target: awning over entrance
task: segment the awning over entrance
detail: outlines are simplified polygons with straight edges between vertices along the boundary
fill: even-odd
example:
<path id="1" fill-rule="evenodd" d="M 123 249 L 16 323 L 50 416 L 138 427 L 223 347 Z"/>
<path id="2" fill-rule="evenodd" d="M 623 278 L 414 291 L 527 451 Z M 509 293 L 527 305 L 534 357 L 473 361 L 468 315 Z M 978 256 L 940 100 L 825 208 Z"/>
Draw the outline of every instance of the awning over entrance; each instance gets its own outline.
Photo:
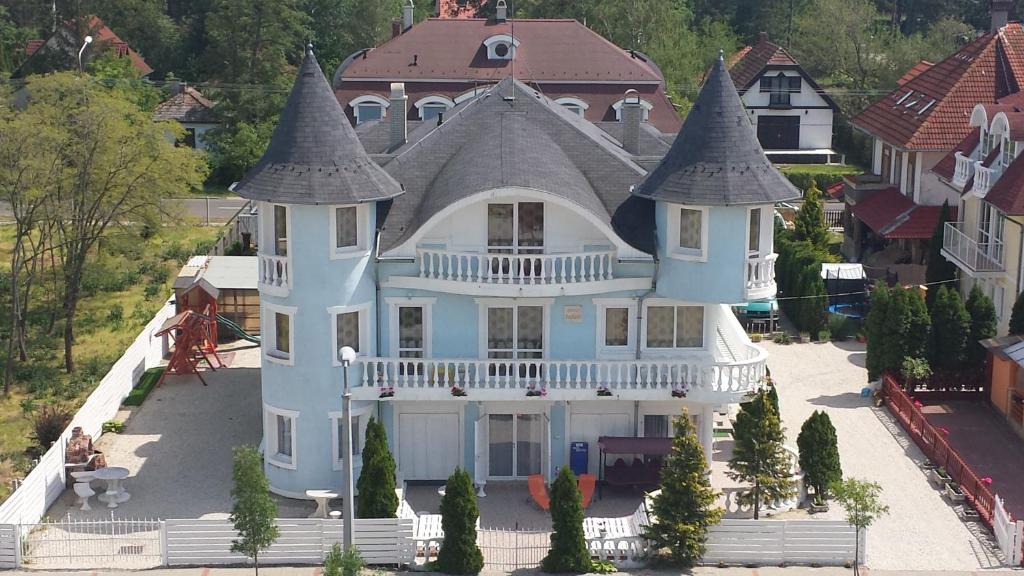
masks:
<path id="1" fill-rule="evenodd" d="M 923 206 L 917 205 L 894 186 L 874 193 L 851 207 L 851 212 L 873 231 L 887 239 L 929 239 L 937 227 L 941 213 L 941 206 Z M 950 221 L 956 221 L 957 211 L 956 207 L 950 207 Z"/>
<path id="2" fill-rule="evenodd" d="M 601 436 L 598 440 L 598 445 L 601 451 L 607 454 L 639 454 L 657 456 L 668 455 L 671 450 L 672 438 L 618 437 Z"/>

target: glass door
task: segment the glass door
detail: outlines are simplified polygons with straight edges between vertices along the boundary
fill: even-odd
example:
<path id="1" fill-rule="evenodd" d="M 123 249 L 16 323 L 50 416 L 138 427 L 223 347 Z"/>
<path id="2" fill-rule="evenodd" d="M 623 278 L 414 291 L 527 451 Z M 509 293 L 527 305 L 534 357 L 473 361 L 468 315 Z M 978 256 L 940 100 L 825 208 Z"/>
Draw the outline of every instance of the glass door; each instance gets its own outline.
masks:
<path id="1" fill-rule="evenodd" d="M 487 237 L 487 252 L 491 254 L 505 254 L 514 255 L 543 253 L 544 231 L 544 206 L 542 202 L 520 202 L 522 203 L 488 204 Z M 492 258 L 490 266 L 492 275 L 511 276 L 516 279 L 538 277 L 542 270 L 541 259 L 523 259 L 510 256 L 506 258 Z"/>
<path id="2" fill-rule="evenodd" d="M 488 420 L 489 463 L 488 468 L 489 476 L 493 478 L 522 478 L 534 474 L 539 474 L 543 471 L 545 422 L 542 414 L 490 414 Z"/>

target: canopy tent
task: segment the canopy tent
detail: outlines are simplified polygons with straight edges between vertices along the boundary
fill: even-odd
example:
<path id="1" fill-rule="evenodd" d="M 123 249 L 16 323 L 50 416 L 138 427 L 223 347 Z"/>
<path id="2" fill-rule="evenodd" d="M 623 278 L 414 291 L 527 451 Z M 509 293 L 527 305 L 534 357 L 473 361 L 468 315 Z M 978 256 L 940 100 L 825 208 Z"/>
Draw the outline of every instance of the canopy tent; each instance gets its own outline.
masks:
<path id="1" fill-rule="evenodd" d="M 601 436 L 598 440 L 601 462 L 602 484 L 617 486 L 653 486 L 659 482 L 662 457 L 670 454 L 673 438 L 641 437 L 623 437 Z M 634 455 L 632 463 L 627 465 L 626 460 L 620 457 L 610 466 L 605 459 L 608 454 L 623 455 Z M 650 457 L 646 461 L 637 455 Z"/>
<path id="2" fill-rule="evenodd" d="M 601 451 L 607 454 L 638 454 L 660 456 L 670 454 L 672 438 L 636 437 L 623 437 L 601 436 L 598 440 L 598 446 Z"/>

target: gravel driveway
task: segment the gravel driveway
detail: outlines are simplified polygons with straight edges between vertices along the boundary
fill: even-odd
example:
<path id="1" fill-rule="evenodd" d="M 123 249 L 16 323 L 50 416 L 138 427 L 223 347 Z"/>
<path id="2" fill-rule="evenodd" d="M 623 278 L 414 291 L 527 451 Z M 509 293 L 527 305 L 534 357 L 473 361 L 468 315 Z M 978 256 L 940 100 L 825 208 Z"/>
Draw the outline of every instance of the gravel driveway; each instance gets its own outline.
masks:
<path id="1" fill-rule="evenodd" d="M 800 425 L 815 410 L 826 410 L 837 430 L 844 475 L 877 481 L 883 488 L 883 501 L 890 507 L 890 514 L 878 520 L 868 531 L 867 564 L 874 570 L 972 570 L 997 567 L 1000 563 L 988 547 L 971 531 L 978 531 L 960 520 L 952 507 L 929 483 L 919 466 L 924 456 L 890 419 L 885 409 L 875 409 L 870 398 L 861 398 L 858 393 L 866 384 L 864 344 L 844 342 L 837 344 L 794 344 L 786 346 L 766 343 L 772 375 L 778 387 L 780 406 L 789 442 L 795 447 Z M 842 518 L 841 511 L 834 510 L 830 513 Z"/>

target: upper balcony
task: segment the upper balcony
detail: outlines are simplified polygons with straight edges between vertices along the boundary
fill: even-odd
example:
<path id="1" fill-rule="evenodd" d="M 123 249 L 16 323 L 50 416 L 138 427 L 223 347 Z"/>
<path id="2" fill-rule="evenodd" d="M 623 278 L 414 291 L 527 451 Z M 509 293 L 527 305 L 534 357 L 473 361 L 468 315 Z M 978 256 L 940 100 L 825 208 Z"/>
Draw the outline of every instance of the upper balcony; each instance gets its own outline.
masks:
<path id="1" fill-rule="evenodd" d="M 291 287 L 290 260 L 289 256 L 278 256 L 259 252 L 258 257 L 258 290 L 266 295 L 283 297 L 288 295 Z"/>
<path id="2" fill-rule="evenodd" d="M 747 260 L 745 277 L 746 285 L 746 297 L 748 301 L 774 298 L 777 292 L 775 277 L 775 265 L 779 254 L 770 254 L 751 258 Z"/>
<path id="3" fill-rule="evenodd" d="M 420 247 L 417 251 L 417 276 L 392 276 L 385 284 L 390 287 L 415 288 L 470 295 L 519 296 L 525 295 L 541 297 L 550 296 L 591 294 L 619 290 L 650 289 L 652 278 L 616 278 L 614 273 L 617 257 L 615 250 L 607 250 L 570 253 L 512 253 L 461 251 Z"/>
<path id="4" fill-rule="evenodd" d="M 955 154 L 956 165 L 952 183 L 955 186 L 962 189 L 970 178 L 974 175 L 976 161 L 969 156 L 965 156 L 962 152 L 958 151 Z"/>
<path id="5" fill-rule="evenodd" d="M 963 222 L 947 222 L 944 229 L 942 253 L 946 258 L 955 264 L 971 277 L 988 277 L 999 276 L 1005 272 L 1004 259 L 1004 247 L 1002 241 L 978 242 L 967 233 Z"/>
<path id="6" fill-rule="evenodd" d="M 975 161 L 975 175 L 974 182 L 971 193 L 980 198 L 984 198 L 998 179 L 1002 171 L 1002 167 L 997 163 L 996 165 L 987 167 L 980 161 Z"/>

